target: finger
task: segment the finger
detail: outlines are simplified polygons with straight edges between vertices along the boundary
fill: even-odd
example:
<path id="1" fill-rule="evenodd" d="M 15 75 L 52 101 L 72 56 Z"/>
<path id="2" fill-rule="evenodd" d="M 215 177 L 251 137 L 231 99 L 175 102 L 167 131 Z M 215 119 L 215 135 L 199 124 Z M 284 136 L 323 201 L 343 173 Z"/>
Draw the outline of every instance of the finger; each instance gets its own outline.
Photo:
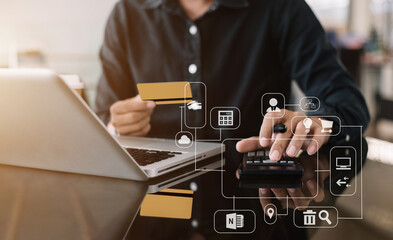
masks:
<path id="1" fill-rule="evenodd" d="M 298 208 L 302 210 L 309 205 L 310 201 L 309 199 L 304 199 L 305 197 L 304 193 L 298 188 L 288 188 L 287 190 L 293 201 L 296 207 L 301 207 L 303 208 Z"/>
<path id="2" fill-rule="evenodd" d="M 139 95 L 137 96 L 129 99 L 118 101 L 111 106 L 110 111 L 113 114 L 122 114 L 134 111 L 143 111 L 151 109 L 152 109 L 157 105 L 152 101 L 142 101 Z"/>
<path id="3" fill-rule="evenodd" d="M 324 197 L 324 192 L 322 187 L 319 188 L 319 192 L 317 186 L 317 184 L 314 180 L 310 180 L 306 182 L 307 189 L 309 190 L 313 197 L 314 196 L 315 196 L 313 200 L 316 202 L 320 202 L 323 201 Z"/>
<path id="4" fill-rule="evenodd" d="M 295 205 L 292 199 L 288 199 L 288 202 L 287 199 L 282 199 L 281 198 L 280 203 L 283 209 L 289 208 L 290 209 L 295 209 Z"/>
<path id="5" fill-rule="evenodd" d="M 282 118 L 273 118 L 277 113 L 270 112 L 266 114 L 260 129 L 260 135 L 259 133 L 260 140 L 260 144 L 262 147 L 266 147 L 270 145 L 273 132 L 273 126 L 282 121 Z"/>
<path id="6" fill-rule="evenodd" d="M 296 157 L 299 151 L 302 147 L 305 140 L 306 134 L 305 132 L 306 130 L 303 123 L 301 121 L 296 124 L 295 132 L 294 130 L 294 135 L 291 140 L 286 150 L 286 152 L 289 157 Z"/>
<path id="7" fill-rule="evenodd" d="M 238 152 L 243 153 L 244 153 L 256 150 L 262 148 L 260 144 L 259 139 L 258 137 L 252 137 L 250 138 L 244 139 L 240 141 L 236 144 L 236 148 Z"/>
<path id="8" fill-rule="evenodd" d="M 141 131 L 140 131 L 132 133 L 129 136 L 143 137 L 147 135 L 151 129 L 151 124 L 146 125 Z"/>
<path id="9" fill-rule="evenodd" d="M 288 194 L 286 189 L 278 188 L 272 188 L 271 190 L 274 194 L 276 197 L 277 198 L 285 198 L 289 195 Z"/>
<path id="10" fill-rule="evenodd" d="M 322 136 L 314 135 L 307 149 L 308 156 L 309 155 L 314 155 L 322 146 L 326 141 L 326 136 Z"/>
<path id="11" fill-rule="evenodd" d="M 263 210 L 265 210 L 266 205 L 267 205 L 273 202 L 271 200 L 270 197 L 272 197 L 272 193 L 271 193 L 270 189 L 266 188 L 260 188 L 259 191 L 260 202 Z M 267 214 L 266 211 L 265 213 Z"/>
<path id="12" fill-rule="evenodd" d="M 119 114 L 121 115 L 115 114 L 112 119 L 111 117 L 111 122 L 114 127 L 118 128 L 122 126 L 134 124 L 150 116 L 150 112 L 148 111 L 139 111 L 137 112 L 131 112 L 124 114 Z"/>
<path id="13" fill-rule="evenodd" d="M 144 129 L 150 122 L 150 117 L 148 117 L 134 124 L 127 125 L 116 128 L 117 132 L 121 135 L 130 135 L 130 134 L 138 132 Z"/>
<path id="14" fill-rule="evenodd" d="M 288 132 L 277 134 L 277 136 L 275 138 L 274 142 L 270 150 L 270 154 L 269 156 L 271 160 L 276 161 L 280 160 L 289 143 L 291 136 L 292 138 L 292 132 L 290 131 L 286 131 Z"/>

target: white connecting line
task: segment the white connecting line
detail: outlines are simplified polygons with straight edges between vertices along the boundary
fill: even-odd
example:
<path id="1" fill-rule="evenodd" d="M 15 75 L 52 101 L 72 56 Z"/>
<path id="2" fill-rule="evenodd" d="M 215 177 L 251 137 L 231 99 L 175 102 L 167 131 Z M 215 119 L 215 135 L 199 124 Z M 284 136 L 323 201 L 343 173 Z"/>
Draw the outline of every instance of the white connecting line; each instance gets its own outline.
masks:
<path id="1" fill-rule="evenodd" d="M 197 150 L 197 142 L 204 141 L 205 142 L 213 142 L 220 141 L 221 143 L 222 134 L 222 130 L 220 129 L 219 131 L 220 135 L 220 139 L 207 139 L 199 140 L 197 141 L 197 129 L 194 129 L 194 135 L 195 140 L 194 145 L 195 149 L 194 158 L 195 156 L 194 164 L 195 168 L 193 169 L 196 171 L 213 172 L 225 172 L 225 170 L 223 168 L 223 156 L 221 160 L 222 162 L 221 166 L 222 165 L 221 169 L 201 169 L 197 168 L 197 158 L 196 154 Z"/>
<path id="2" fill-rule="evenodd" d="M 288 198 L 288 194 L 286 197 L 286 208 L 287 212 L 285 214 L 281 213 L 283 214 L 278 214 L 278 213 L 275 215 L 280 216 L 287 216 L 289 213 L 288 200 L 289 202 Z"/>
<path id="3" fill-rule="evenodd" d="M 181 114 L 180 128 L 181 126 L 180 130 L 181 129 L 180 131 L 183 131 L 183 116 L 184 106 L 180 106 Z"/>
<path id="4" fill-rule="evenodd" d="M 360 150 L 361 152 L 359 157 L 361 162 L 360 163 L 360 177 L 361 181 L 360 186 L 361 184 L 360 189 L 361 194 L 360 198 L 361 204 L 361 210 L 360 208 L 361 213 L 360 217 L 339 217 L 338 215 L 338 219 L 347 220 L 362 220 L 364 219 L 363 212 L 363 158 L 363 149 L 362 136 L 363 130 L 362 132 L 363 126 L 347 125 L 343 125 L 340 127 L 358 127 L 360 130 L 360 137 L 361 135 L 360 142 Z"/>

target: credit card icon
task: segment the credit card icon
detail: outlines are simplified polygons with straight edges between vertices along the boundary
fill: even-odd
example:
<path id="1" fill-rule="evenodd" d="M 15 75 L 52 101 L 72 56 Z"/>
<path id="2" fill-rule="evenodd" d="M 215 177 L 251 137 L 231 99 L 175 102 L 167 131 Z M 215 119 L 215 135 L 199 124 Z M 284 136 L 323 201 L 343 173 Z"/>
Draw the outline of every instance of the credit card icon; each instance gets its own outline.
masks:
<path id="1" fill-rule="evenodd" d="M 165 189 L 153 194 L 147 194 L 141 206 L 140 211 L 140 216 L 151 217 L 169 218 L 182 219 L 190 219 L 192 214 L 193 196 L 193 191 L 189 190 L 177 189 Z"/>
<path id="2" fill-rule="evenodd" d="M 157 105 L 172 104 L 183 104 L 188 103 L 192 101 L 192 95 L 191 88 L 189 82 L 162 82 L 160 83 L 145 83 L 137 84 L 137 87 L 142 100 L 147 101 L 154 101 Z"/>

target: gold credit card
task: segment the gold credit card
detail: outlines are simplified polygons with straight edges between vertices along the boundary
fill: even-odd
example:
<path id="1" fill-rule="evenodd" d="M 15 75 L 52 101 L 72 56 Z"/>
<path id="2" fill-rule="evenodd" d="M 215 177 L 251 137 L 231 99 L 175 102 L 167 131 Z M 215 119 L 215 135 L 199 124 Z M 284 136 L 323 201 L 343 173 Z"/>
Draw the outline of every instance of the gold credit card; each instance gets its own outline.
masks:
<path id="1" fill-rule="evenodd" d="M 147 194 L 141 206 L 140 211 L 140 216 L 151 217 L 172 218 L 181 219 L 190 219 L 192 214 L 193 195 L 193 191 L 189 190 L 175 189 L 166 189 L 158 192 L 154 194 Z"/>
<path id="2" fill-rule="evenodd" d="M 181 104 L 188 103 L 192 101 L 192 95 L 191 88 L 189 82 L 163 82 L 161 83 L 143 83 L 137 84 L 137 87 L 142 100 L 147 101 L 154 101 L 157 105 L 170 104 Z"/>

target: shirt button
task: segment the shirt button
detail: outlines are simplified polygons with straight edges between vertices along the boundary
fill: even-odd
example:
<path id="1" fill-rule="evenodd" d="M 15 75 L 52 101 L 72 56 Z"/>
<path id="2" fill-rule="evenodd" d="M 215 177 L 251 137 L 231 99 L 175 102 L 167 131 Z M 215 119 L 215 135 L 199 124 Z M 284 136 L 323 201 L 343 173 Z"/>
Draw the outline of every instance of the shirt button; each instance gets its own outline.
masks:
<path id="1" fill-rule="evenodd" d="M 189 32 L 191 35 L 195 35 L 197 32 L 197 27 L 194 25 L 193 25 L 189 28 Z"/>
<path id="2" fill-rule="evenodd" d="M 197 66 L 194 64 L 190 64 L 188 68 L 189 73 L 194 74 L 197 72 Z"/>

